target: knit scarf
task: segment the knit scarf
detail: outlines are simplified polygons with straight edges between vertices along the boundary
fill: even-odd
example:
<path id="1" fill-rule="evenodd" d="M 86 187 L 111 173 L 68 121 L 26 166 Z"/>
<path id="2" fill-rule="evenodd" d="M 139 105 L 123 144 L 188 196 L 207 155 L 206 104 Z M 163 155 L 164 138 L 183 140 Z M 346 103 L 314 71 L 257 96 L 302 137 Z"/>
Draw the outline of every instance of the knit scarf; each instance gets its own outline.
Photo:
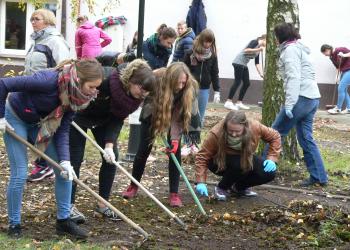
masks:
<path id="1" fill-rule="evenodd" d="M 64 66 L 62 70 L 59 74 L 58 81 L 58 93 L 61 104 L 49 114 L 45 118 L 41 119 L 40 124 L 40 128 L 36 139 L 35 146 L 44 153 L 46 149 L 50 140 L 60 125 L 65 111 L 71 110 L 75 112 L 86 108 L 89 104 L 91 100 L 97 96 L 97 92 L 90 96 L 86 95 L 81 92 L 76 71 L 76 68 L 74 64 L 70 64 Z"/>
<path id="2" fill-rule="evenodd" d="M 191 64 L 192 66 L 196 66 L 199 62 L 202 62 L 208 59 L 212 56 L 212 53 L 211 48 L 206 49 L 204 48 L 200 49 L 194 49 L 192 54 L 190 56 Z"/>
<path id="3" fill-rule="evenodd" d="M 234 150 L 241 151 L 242 147 L 242 138 L 240 137 L 235 137 L 228 135 L 227 140 L 227 146 L 232 149 Z"/>

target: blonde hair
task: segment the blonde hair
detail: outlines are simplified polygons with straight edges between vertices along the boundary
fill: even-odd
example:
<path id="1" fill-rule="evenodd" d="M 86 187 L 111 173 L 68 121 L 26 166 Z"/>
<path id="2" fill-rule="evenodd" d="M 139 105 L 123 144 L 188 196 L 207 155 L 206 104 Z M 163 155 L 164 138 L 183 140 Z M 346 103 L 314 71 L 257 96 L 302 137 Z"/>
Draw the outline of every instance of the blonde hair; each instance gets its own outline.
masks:
<path id="1" fill-rule="evenodd" d="M 177 88 L 179 79 L 182 73 L 186 74 L 187 79 L 186 83 L 182 90 L 178 93 L 182 96 L 178 102 L 181 106 L 179 111 L 181 115 L 180 116 L 183 123 L 184 132 L 188 132 L 188 129 L 191 117 L 192 103 L 196 95 L 198 84 L 191 74 L 187 66 L 181 62 L 175 62 L 167 68 L 158 69 L 155 73 L 157 80 L 158 86 L 154 88 L 152 104 L 153 109 L 152 120 L 152 132 L 154 137 L 161 135 L 166 132 L 167 132 L 170 127 L 176 88 Z"/>
<path id="2" fill-rule="evenodd" d="M 47 9 L 37 9 L 32 13 L 31 17 L 34 17 L 36 15 L 41 15 L 45 24 L 56 27 L 56 18 L 53 12 Z"/>
<path id="3" fill-rule="evenodd" d="M 240 162 L 242 171 L 247 172 L 252 169 L 253 165 L 253 151 L 251 142 L 252 138 L 252 135 L 248 120 L 244 112 L 240 111 L 230 111 L 226 116 L 224 122 L 222 132 L 219 136 L 218 143 L 218 150 L 217 155 L 215 160 L 218 167 L 217 173 L 223 171 L 226 169 L 226 151 L 228 135 L 227 130 L 227 124 L 229 123 L 240 124 L 244 126 L 244 129 L 242 137 L 242 141 L 241 158 Z"/>
<path id="4" fill-rule="evenodd" d="M 151 68 L 145 60 L 139 59 L 135 59 L 135 60 L 128 64 L 121 72 L 121 76 L 120 78 L 123 84 L 124 90 L 128 91 L 130 88 L 130 83 L 136 84 L 141 86 L 144 90 L 149 91 L 153 90 L 153 86 L 155 83 L 155 77 Z"/>

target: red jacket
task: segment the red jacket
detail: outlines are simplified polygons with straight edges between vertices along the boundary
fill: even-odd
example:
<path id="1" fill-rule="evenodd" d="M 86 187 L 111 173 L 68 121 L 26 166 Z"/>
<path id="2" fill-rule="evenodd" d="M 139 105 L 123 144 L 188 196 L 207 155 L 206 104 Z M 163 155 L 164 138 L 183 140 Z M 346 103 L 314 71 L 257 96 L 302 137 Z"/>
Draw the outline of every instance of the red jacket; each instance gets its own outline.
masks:
<path id="1" fill-rule="evenodd" d="M 339 48 L 335 48 L 330 57 L 330 58 L 332 62 L 335 66 L 336 68 L 340 68 L 340 71 L 343 72 L 344 72 L 350 69 L 350 59 L 349 57 L 341 58 L 342 57 L 338 56 L 339 52 L 343 52 L 345 54 L 350 52 L 350 50 L 344 47 L 337 47 Z M 341 61 L 341 65 L 339 65 L 340 63 L 340 59 Z"/>

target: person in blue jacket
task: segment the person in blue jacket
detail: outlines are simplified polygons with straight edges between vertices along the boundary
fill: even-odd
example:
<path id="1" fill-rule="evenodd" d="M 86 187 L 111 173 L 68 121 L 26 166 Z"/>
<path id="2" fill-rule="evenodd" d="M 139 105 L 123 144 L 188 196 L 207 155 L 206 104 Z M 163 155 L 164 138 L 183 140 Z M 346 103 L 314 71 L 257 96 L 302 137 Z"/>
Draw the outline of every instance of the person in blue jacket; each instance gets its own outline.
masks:
<path id="1" fill-rule="evenodd" d="M 150 36 L 147 40 L 143 42 L 143 48 L 142 46 L 143 53 L 143 57 L 148 63 L 152 69 L 156 69 L 167 66 L 169 58 L 172 52 L 173 43 L 174 43 L 177 35 L 174 29 L 163 24 L 158 28 L 157 33 Z"/>
<path id="2" fill-rule="evenodd" d="M 180 21 L 177 25 L 178 38 L 177 38 L 173 55 L 173 62 L 182 61 L 184 61 L 185 53 L 192 49 L 193 46 L 193 42 L 195 38 L 195 35 L 192 29 L 193 28 L 188 28 L 186 22 L 184 21 Z"/>
<path id="3" fill-rule="evenodd" d="M 54 69 L 39 71 L 30 76 L 21 76 L 10 78 L 0 78 L 0 131 L 6 131 L 6 128 L 13 130 L 17 134 L 35 145 L 40 150 L 59 163 L 64 170 L 61 173 L 55 168 L 56 181 L 55 186 L 55 193 L 57 208 L 57 215 L 56 230 L 57 234 L 65 234 L 84 239 L 88 236 L 87 232 L 76 225 L 70 218 L 70 204 L 72 181 L 75 174 L 70 162 L 69 145 L 69 128 L 74 112 L 86 108 L 90 102 L 97 94 L 96 88 L 101 84 L 103 73 L 101 66 L 94 58 L 93 60 L 65 61 Z M 10 165 L 10 178 L 7 190 L 7 204 L 9 223 L 8 234 L 13 237 L 21 237 L 21 207 L 24 185 L 27 178 L 27 168 L 28 162 L 26 146 L 18 141 L 7 132 L 5 132 L 4 140 Z"/>

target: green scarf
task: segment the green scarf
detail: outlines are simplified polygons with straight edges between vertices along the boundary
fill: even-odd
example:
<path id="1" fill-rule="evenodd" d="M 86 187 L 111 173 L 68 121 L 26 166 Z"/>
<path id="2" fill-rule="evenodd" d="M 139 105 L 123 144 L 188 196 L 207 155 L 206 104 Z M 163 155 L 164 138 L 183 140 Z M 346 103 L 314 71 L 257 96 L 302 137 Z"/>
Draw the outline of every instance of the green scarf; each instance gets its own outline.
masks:
<path id="1" fill-rule="evenodd" d="M 234 137 L 230 135 L 228 135 L 227 140 L 227 146 L 232 149 L 234 150 L 241 151 L 242 149 L 242 138 L 240 137 Z"/>

